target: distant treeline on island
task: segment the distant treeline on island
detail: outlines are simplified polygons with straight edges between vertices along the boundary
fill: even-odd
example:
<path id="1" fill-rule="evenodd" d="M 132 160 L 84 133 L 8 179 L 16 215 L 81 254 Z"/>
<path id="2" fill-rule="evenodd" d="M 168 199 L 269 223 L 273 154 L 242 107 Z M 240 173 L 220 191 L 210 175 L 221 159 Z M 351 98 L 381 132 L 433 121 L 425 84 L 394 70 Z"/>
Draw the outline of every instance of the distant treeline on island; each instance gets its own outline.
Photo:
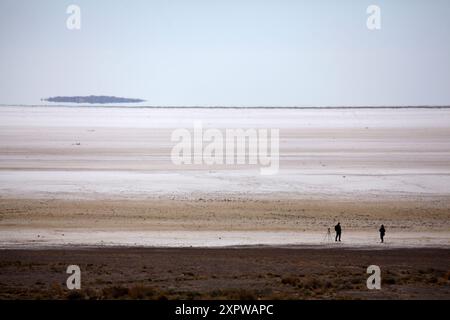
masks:
<path id="1" fill-rule="evenodd" d="M 79 104 L 83 103 L 96 104 L 123 103 L 136 103 L 145 102 L 145 100 L 140 99 L 126 98 L 110 96 L 96 96 L 92 95 L 90 96 L 59 96 L 42 99 L 42 101 L 62 103 L 75 103 Z"/>

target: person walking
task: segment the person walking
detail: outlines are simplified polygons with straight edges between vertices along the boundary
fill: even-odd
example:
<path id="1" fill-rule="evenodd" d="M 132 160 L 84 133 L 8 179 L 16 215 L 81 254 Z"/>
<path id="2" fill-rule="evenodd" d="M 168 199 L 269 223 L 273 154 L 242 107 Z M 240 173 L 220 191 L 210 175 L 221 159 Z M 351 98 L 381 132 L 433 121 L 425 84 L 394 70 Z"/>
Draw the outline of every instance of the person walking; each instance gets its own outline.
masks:
<path id="1" fill-rule="evenodd" d="M 335 227 L 336 236 L 335 239 L 336 243 L 337 241 L 341 242 L 341 237 L 342 229 L 339 221 L 338 223 Z"/>
<path id="2" fill-rule="evenodd" d="M 381 225 L 380 229 L 379 230 L 380 235 L 381 243 L 384 243 L 384 238 L 386 230 L 385 229 L 384 225 Z"/>

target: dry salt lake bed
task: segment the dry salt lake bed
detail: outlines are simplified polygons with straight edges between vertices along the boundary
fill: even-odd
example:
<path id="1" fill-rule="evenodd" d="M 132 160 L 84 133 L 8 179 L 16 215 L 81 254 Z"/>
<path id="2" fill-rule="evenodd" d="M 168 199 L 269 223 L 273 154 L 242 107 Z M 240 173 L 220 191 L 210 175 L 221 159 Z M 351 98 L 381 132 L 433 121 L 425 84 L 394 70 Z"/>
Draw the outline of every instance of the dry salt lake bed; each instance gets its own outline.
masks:
<path id="1" fill-rule="evenodd" d="M 324 298 L 449 298 L 450 191 L 450 109 L 429 108 L 389 109 L 197 109 L 1 106 L 0 112 L 0 296 L 4 298 L 70 297 L 61 287 L 65 280 L 65 268 L 68 263 L 80 264 L 87 273 L 83 297 L 98 298 Z M 191 130 L 197 119 L 207 128 L 274 128 L 280 130 L 280 170 L 276 175 L 262 176 L 257 165 L 221 166 L 176 166 L 171 162 L 170 153 L 174 143 L 169 139 L 173 130 L 180 128 Z M 386 274 L 386 290 L 374 294 L 364 291 L 367 265 L 379 263 Z M 338 244 L 326 239 L 326 229 L 339 222 L 343 225 L 343 242 Z M 380 244 L 377 231 L 381 223 L 387 227 L 386 244 Z"/>

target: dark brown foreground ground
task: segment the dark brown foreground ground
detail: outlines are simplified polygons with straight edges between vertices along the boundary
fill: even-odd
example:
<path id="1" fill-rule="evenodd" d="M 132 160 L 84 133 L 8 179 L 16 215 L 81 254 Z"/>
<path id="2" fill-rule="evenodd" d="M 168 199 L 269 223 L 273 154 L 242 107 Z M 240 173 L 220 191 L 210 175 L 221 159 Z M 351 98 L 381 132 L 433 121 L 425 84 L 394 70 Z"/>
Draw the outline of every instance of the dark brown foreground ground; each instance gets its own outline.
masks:
<path id="1" fill-rule="evenodd" d="M 0 250 L 0 299 L 7 299 L 194 299 L 320 299 L 324 298 L 341 299 L 382 299 L 386 298 L 413 299 L 450 299 L 450 249 L 417 249 L 371 250 L 283 248 L 193 249 L 104 248 L 100 249 L 40 250 Z M 72 264 L 80 265 L 82 275 L 82 290 L 70 292 L 66 287 L 66 267 Z M 380 265 L 382 272 L 382 290 L 368 290 L 366 286 L 366 268 L 371 264 Z"/>

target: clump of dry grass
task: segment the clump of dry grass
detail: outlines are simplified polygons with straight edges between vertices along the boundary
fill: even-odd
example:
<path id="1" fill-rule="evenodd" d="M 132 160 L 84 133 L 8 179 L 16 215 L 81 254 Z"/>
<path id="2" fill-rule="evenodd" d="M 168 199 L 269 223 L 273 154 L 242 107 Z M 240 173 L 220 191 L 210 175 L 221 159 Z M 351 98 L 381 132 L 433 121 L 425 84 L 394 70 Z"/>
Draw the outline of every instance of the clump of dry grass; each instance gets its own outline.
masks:
<path id="1" fill-rule="evenodd" d="M 129 290 L 127 287 L 119 286 L 115 286 L 111 287 L 108 287 L 103 289 L 102 294 L 103 292 L 103 297 L 108 298 L 118 299 L 119 298 L 125 298 L 129 296 Z"/>
<path id="2" fill-rule="evenodd" d="M 208 296 L 215 299 L 220 299 L 241 300 L 254 300 L 258 298 L 257 293 L 249 290 L 240 288 L 241 289 L 215 290 L 211 292 L 210 292 Z"/>
<path id="3" fill-rule="evenodd" d="M 131 287 L 128 291 L 129 297 L 132 299 L 145 299 L 152 298 L 156 295 L 156 291 L 151 287 L 140 285 L 136 285 L 138 286 Z"/>

